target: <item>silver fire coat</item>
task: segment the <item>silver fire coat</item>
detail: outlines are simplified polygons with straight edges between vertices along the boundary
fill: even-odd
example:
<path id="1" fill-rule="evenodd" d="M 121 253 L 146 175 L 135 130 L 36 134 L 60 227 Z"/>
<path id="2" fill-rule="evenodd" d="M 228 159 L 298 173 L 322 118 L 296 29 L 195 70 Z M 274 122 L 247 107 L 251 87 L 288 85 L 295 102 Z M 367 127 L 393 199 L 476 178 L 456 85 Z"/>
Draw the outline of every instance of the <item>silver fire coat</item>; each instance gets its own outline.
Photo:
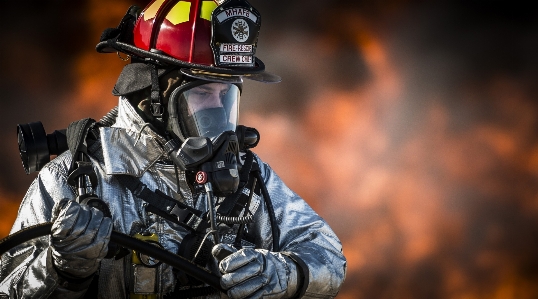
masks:
<path id="1" fill-rule="evenodd" d="M 151 190 L 158 189 L 175 199 L 199 210 L 207 211 L 205 195 L 194 198 L 186 182 L 184 173 L 180 171 L 178 181 L 173 164 L 163 163 L 167 158 L 162 146 L 166 141 L 149 128 L 126 99 L 120 98 L 118 118 L 113 126 L 100 128 L 100 141 L 93 145 L 102 147 L 102 156 L 96 154 L 90 159 L 99 181 L 95 191 L 100 198 L 108 203 L 113 217 L 114 230 L 131 235 L 141 232 L 158 233 L 160 243 L 167 251 L 176 252 L 187 230 L 156 215 L 145 211 L 145 203 L 120 184 L 114 175 L 125 174 L 137 177 Z M 282 252 L 292 253 L 308 266 L 304 298 L 334 298 L 345 278 L 346 264 L 340 241 L 325 221 L 312 210 L 299 196 L 289 189 L 268 165 L 256 156 L 273 205 L 280 232 L 279 244 Z M 76 298 L 85 292 L 66 289 L 52 266 L 49 237 L 42 237 L 16 247 L 2 256 L 0 271 L 0 297 L 19 298 Z M 11 231 L 13 233 L 29 226 L 51 221 L 51 211 L 56 201 L 65 198 L 76 198 L 76 191 L 67 182 L 68 171 L 71 161 L 70 152 L 65 152 L 46 165 L 31 185 L 21 204 L 18 215 Z M 170 266 L 162 263 L 156 270 L 155 279 L 140 277 L 135 283 L 132 277 L 133 266 L 130 255 L 118 260 L 106 259 L 101 262 L 99 272 L 99 298 L 128 298 L 131 291 L 150 285 L 154 287 L 159 298 L 174 290 L 175 278 Z M 256 248 L 272 250 L 272 238 L 270 220 L 263 199 L 255 195 L 250 206 L 255 221 L 247 226 L 248 233 L 254 236 Z M 223 243 L 233 243 L 238 225 L 231 229 L 226 226 L 219 231 Z M 207 297 L 218 298 L 219 294 Z"/>

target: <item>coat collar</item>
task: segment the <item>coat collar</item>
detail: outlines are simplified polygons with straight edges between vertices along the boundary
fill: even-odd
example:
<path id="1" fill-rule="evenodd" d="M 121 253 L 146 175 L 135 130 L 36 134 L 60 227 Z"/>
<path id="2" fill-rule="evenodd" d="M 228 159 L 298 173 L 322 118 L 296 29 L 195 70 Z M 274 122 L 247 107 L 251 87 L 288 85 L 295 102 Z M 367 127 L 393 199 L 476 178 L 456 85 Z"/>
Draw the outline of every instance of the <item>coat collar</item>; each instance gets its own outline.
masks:
<path id="1" fill-rule="evenodd" d="M 166 154 L 162 146 L 166 141 L 163 137 L 159 135 L 148 126 L 138 114 L 128 101 L 124 97 L 120 97 L 116 122 L 112 127 L 104 127 L 100 128 L 100 132 L 106 175 L 125 174 L 141 177 L 156 161 L 166 157 Z"/>

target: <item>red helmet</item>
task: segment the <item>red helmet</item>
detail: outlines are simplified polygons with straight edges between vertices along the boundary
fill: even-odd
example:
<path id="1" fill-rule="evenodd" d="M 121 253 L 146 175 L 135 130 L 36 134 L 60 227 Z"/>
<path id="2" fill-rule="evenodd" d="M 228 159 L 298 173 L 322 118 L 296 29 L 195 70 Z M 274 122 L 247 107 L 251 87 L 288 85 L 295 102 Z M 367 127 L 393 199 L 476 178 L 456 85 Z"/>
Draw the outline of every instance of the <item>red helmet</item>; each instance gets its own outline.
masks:
<path id="1" fill-rule="evenodd" d="M 262 61 L 255 57 L 259 31 L 261 24 L 261 15 L 245 0 L 208 1 L 196 0 L 153 0 L 143 11 L 136 7 L 131 7 L 117 28 L 105 30 L 97 47 L 97 51 L 104 53 L 117 52 L 126 53 L 134 58 L 147 61 L 151 60 L 160 64 L 180 67 L 182 72 L 191 76 L 238 76 L 264 82 L 279 82 L 281 77 L 265 72 L 265 66 Z"/>

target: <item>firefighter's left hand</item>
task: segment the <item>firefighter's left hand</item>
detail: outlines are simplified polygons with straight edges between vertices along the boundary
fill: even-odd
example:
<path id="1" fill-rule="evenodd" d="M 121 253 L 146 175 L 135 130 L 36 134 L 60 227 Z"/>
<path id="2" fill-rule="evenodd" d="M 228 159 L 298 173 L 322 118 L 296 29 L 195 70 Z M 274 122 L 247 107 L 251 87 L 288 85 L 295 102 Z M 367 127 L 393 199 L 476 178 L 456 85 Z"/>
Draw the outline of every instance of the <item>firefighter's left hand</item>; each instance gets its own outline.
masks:
<path id="1" fill-rule="evenodd" d="M 296 292 L 298 288 L 297 267 L 294 261 L 281 253 L 260 249 L 242 249 L 229 255 L 220 261 L 219 265 L 219 269 L 222 274 L 221 281 L 221 286 L 228 290 L 227 294 L 231 299 L 254 298 L 291 298 Z M 230 247 L 223 244 L 218 244 L 213 248 L 212 252 L 214 256 L 222 257 L 219 253 L 222 249 L 229 250 Z"/>

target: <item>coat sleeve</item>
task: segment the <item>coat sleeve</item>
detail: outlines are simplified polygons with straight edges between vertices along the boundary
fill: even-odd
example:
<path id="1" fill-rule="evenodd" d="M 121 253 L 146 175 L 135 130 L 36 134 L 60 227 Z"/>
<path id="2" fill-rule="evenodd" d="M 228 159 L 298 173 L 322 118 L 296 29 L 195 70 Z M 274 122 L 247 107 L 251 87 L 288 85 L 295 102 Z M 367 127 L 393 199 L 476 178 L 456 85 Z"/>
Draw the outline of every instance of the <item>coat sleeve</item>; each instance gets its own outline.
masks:
<path id="1" fill-rule="evenodd" d="M 17 246 L 2 255 L 0 262 L 0 298 L 6 295 L 10 298 L 46 298 L 50 296 L 57 298 L 80 298 L 86 290 L 80 289 L 59 277 L 53 266 L 50 248 L 50 236 L 37 238 Z M 58 157 L 41 170 L 39 174 L 32 183 L 21 204 L 14 224 L 11 230 L 11 234 L 27 227 L 51 221 L 51 212 L 55 202 L 63 198 L 75 199 L 74 190 L 68 185 L 66 176 L 69 157 L 65 154 Z"/>
<path id="2" fill-rule="evenodd" d="M 304 275 L 304 283 L 299 295 L 303 298 L 332 298 L 336 296 L 345 278 L 346 270 L 346 260 L 343 254 L 341 242 L 326 222 L 301 198 L 287 187 L 274 171 L 266 164 L 259 161 L 261 173 L 274 208 L 276 219 L 280 232 L 279 242 L 280 246 L 280 252 L 289 256 L 300 266 Z"/>

